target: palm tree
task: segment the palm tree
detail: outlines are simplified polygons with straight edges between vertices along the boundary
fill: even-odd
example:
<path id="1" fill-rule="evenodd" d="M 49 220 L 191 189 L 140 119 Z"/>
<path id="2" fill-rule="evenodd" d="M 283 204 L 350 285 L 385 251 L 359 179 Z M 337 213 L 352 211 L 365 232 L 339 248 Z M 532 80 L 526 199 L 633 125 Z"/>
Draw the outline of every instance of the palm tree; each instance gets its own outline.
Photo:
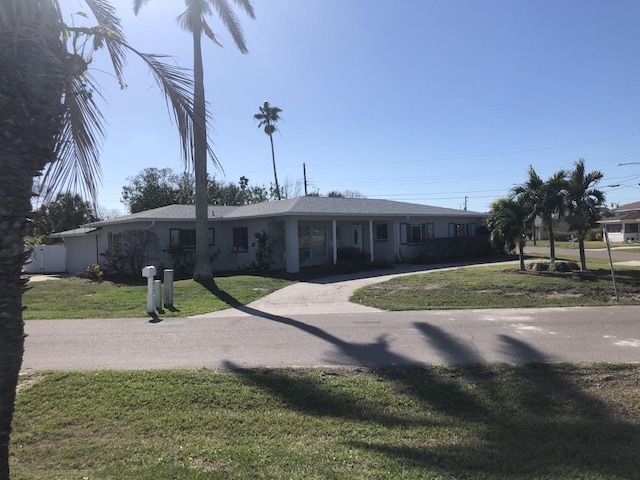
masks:
<path id="1" fill-rule="evenodd" d="M 107 0 L 85 0 L 85 4 L 97 23 L 95 27 L 70 27 L 65 24 L 58 0 L 3 0 L 0 4 L 0 63 L 3 67 L 0 77 L 0 171 L 0 307 L 0 480 L 9 478 L 8 450 L 18 374 L 21 368 L 25 337 L 22 316 L 22 295 L 27 281 L 22 279 L 21 272 L 26 256 L 24 252 L 24 238 L 30 211 L 34 180 L 44 172 L 43 183 L 49 198 L 56 190 L 66 186 L 81 187 L 95 201 L 100 171 L 98 159 L 100 143 L 104 134 L 104 122 L 93 96 L 100 91 L 87 69 L 95 50 L 105 48 L 110 56 L 115 76 L 124 87 L 123 72 L 127 52 L 135 54 L 147 64 L 167 99 L 179 129 L 183 155 L 188 159 L 194 124 L 191 95 L 192 82 L 182 69 L 162 63 L 162 56 L 144 54 L 134 49 L 127 43 L 114 9 Z"/>
<path id="2" fill-rule="evenodd" d="M 186 9 L 178 18 L 179 25 L 186 31 L 192 34 L 193 44 L 194 76 L 194 102 L 193 107 L 195 115 L 199 120 L 199 125 L 206 125 L 206 107 L 201 40 L 203 33 L 219 46 L 220 44 L 206 20 L 206 16 L 211 14 L 214 8 L 239 49 L 244 54 L 248 53 L 242 31 L 236 15 L 227 0 L 185 0 Z M 207 161 L 208 151 L 215 165 L 220 165 L 212 150 L 208 146 L 206 128 L 195 129 L 194 136 L 193 152 L 196 189 L 196 253 L 195 266 L 193 279 L 202 283 L 213 283 L 213 275 L 209 258 L 208 235 Z M 252 5 L 249 0 L 233 0 L 253 19 L 255 17 Z M 134 11 L 137 15 L 142 5 L 146 4 L 150 0 L 133 0 Z"/>
<path id="3" fill-rule="evenodd" d="M 259 112 L 254 115 L 255 120 L 259 121 L 258 128 L 265 126 L 264 127 L 264 132 L 269 136 L 270 140 L 275 183 L 276 194 L 279 201 L 281 198 L 281 194 L 278 182 L 276 167 L 273 141 L 272 136 L 277 129 L 276 124 L 280 119 L 279 115 L 282 111 L 280 108 L 271 106 L 266 100 L 263 105 L 259 107 Z"/>
<path id="4" fill-rule="evenodd" d="M 541 218 L 543 224 L 547 227 L 549 235 L 550 253 L 550 261 L 555 262 L 555 244 L 553 224 L 554 217 L 559 218 L 564 217 L 564 199 L 567 175 L 565 171 L 561 170 L 553 174 L 546 182 L 541 179 L 531 166 L 528 172 L 529 178 L 524 184 L 514 187 L 511 192 L 514 197 L 522 197 L 533 217 L 538 216 Z"/>
<path id="5" fill-rule="evenodd" d="M 581 270 L 586 270 L 586 260 L 584 244 L 585 237 L 589 230 L 595 226 L 600 218 L 600 214 L 599 207 L 605 203 L 605 196 L 603 192 L 595 188 L 595 185 L 603 178 L 603 174 L 599 171 L 593 171 L 587 174 L 585 172 L 585 168 L 584 159 L 580 159 L 576 162 L 574 170 L 570 172 L 566 186 L 566 195 L 565 200 L 566 204 L 567 218 L 570 230 L 575 230 L 577 234 L 581 266 Z"/>
<path id="6" fill-rule="evenodd" d="M 521 271 L 525 271 L 524 258 L 524 247 L 526 244 L 527 235 L 530 230 L 531 210 L 524 197 L 521 196 L 516 198 L 501 198 L 494 201 L 491 205 L 490 215 L 488 221 L 488 227 L 490 231 L 490 240 L 493 245 L 501 245 L 505 252 L 510 253 L 517 245 L 519 258 L 519 267 Z"/>

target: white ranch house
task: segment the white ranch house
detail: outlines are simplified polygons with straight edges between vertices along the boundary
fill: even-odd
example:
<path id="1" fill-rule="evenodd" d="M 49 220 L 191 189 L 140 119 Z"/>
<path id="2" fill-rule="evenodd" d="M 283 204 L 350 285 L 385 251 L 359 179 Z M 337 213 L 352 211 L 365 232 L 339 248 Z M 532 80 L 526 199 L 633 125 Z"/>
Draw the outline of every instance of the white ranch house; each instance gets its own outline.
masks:
<path id="1" fill-rule="evenodd" d="M 317 197 L 299 197 L 244 206 L 209 206 L 209 237 L 211 253 L 219 252 L 212 265 L 213 271 L 229 271 L 250 267 L 255 260 L 256 247 L 252 243 L 256 234 L 265 231 L 273 243 L 272 268 L 294 273 L 303 267 L 336 262 L 338 247 L 355 247 L 367 253 L 372 261 L 393 262 L 396 258 L 409 256 L 418 251 L 420 242 L 426 238 L 442 238 L 475 235 L 477 228 L 483 225 L 486 214 L 475 212 L 378 199 L 364 199 Z M 93 223 L 78 229 L 51 235 L 63 240 L 66 246 L 66 273 L 82 272 L 91 263 L 105 264 L 100 254 L 110 248 L 123 232 L 129 230 L 147 230 L 155 233 L 159 240 L 159 251 L 149 252 L 149 263 L 157 266 L 162 263 L 168 268 L 172 267 L 172 257 L 165 251 L 171 246 L 193 247 L 195 242 L 195 207 L 191 205 L 173 205 Z"/>
<path id="2" fill-rule="evenodd" d="M 628 203 L 630 204 L 621 205 L 612 211 L 613 217 L 604 218 L 598 222 L 608 234 L 610 242 L 622 243 L 623 242 L 636 242 L 640 240 L 640 202 Z"/>

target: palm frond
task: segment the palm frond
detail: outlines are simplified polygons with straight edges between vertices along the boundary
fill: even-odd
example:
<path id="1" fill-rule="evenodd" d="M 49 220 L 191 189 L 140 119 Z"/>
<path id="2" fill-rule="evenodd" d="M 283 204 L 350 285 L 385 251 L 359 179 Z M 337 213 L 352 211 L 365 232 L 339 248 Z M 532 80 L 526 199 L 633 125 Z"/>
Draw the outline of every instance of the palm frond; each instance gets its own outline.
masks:
<path id="1" fill-rule="evenodd" d="M 96 86 L 77 77 L 71 77 L 67 86 L 63 101 L 64 109 L 64 118 L 62 124 L 62 129 L 57 139 L 55 152 L 56 160 L 47 168 L 42 181 L 42 185 L 46 186 L 46 191 L 41 193 L 46 201 L 51 199 L 54 193 L 67 187 L 73 190 L 85 191 L 96 203 L 97 193 L 97 184 L 101 178 L 101 170 L 99 164 L 100 145 L 105 136 L 104 126 L 104 119 L 94 99 L 94 94 L 98 92 Z"/>
<path id="2" fill-rule="evenodd" d="M 231 35 L 238 49 L 244 54 L 248 53 L 243 33 L 238 19 L 233 9 L 227 0 L 210 0 L 214 5 L 222 22 Z M 255 18 L 252 6 L 247 0 L 242 1 L 238 0 L 234 2 L 245 9 L 245 10 L 251 18 Z"/>
<path id="3" fill-rule="evenodd" d="M 104 41 L 107 49 L 114 69 L 114 73 L 118 79 L 122 87 L 124 87 L 123 70 L 126 63 L 126 51 L 123 46 L 126 42 L 120 20 L 116 14 L 115 10 L 107 0 L 85 0 L 97 22 L 99 31 L 95 33 L 100 35 L 100 41 Z"/>
<path id="4" fill-rule="evenodd" d="M 209 122 L 209 118 L 207 115 L 204 126 L 195 120 L 192 95 L 193 85 L 192 79 L 185 73 L 189 70 L 162 62 L 161 59 L 168 58 L 166 55 L 148 54 L 140 52 L 128 44 L 123 44 L 126 48 L 142 59 L 149 68 L 157 84 L 163 93 L 172 116 L 178 128 L 183 158 L 187 166 L 192 166 L 193 160 L 194 129 L 199 128 L 207 129 Z M 211 146 L 207 144 L 207 151 L 215 166 L 221 166 Z"/>

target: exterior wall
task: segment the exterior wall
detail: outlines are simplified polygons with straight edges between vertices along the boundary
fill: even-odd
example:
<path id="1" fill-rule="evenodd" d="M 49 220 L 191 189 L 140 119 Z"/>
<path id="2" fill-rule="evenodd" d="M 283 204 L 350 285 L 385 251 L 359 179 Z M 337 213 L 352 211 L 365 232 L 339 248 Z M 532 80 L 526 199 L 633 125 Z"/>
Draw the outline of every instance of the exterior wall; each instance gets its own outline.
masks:
<path id="1" fill-rule="evenodd" d="M 64 241 L 67 254 L 65 272 L 74 274 L 86 271 L 87 266 L 91 264 L 100 264 L 97 235 L 93 234 L 89 234 L 84 236 L 76 236 L 66 237 Z"/>
<path id="2" fill-rule="evenodd" d="M 37 273 L 60 273 L 66 271 L 66 250 L 65 245 L 37 245 L 32 247 L 30 256 L 28 261 L 23 267 L 23 272 L 32 274 Z"/>
<path id="3" fill-rule="evenodd" d="M 640 226 L 637 221 L 629 222 L 623 222 L 615 224 L 609 223 L 607 224 L 603 224 L 603 228 L 607 229 L 614 225 L 620 225 L 620 231 L 618 232 L 607 231 L 610 243 L 617 243 L 636 242 L 640 240 Z"/>
<path id="4" fill-rule="evenodd" d="M 465 224 L 474 223 L 477 230 L 483 223 L 483 219 L 476 217 L 409 217 L 403 218 L 393 217 L 372 219 L 365 217 L 333 217 L 329 215 L 323 216 L 306 216 L 270 219 L 266 218 L 223 221 L 211 221 L 210 225 L 214 230 L 215 243 L 210 248 L 210 252 L 216 255 L 211 268 L 215 271 L 230 271 L 251 268 L 256 258 L 255 234 L 264 231 L 268 233 L 272 247 L 271 269 L 282 269 L 295 274 L 301 267 L 333 263 L 333 225 L 336 225 L 336 247 L 351 247 L 355 245 L 353 233 L 354 225 L 358 226 L 358 243 L 365 252 L 371 253 L 375 262 L 393 262 L 398 257 L 409 257 L 419 252 L 419 242 L 413 244 L 402 244 L 401 224 L 405 223 L 412 224 L 433 224 L 433 237 L 450 237 L 450 223 Z M 109 248 L 109 235 L 129 230 L 149 230 L 157 235 L 159 242 L 158 249 L 149 253 L 148 264 L 159 268 L 162 264 L 168 268 L 173 267 L 173 259 L 167 251 L 170 245 L 170 229 L 195 229 L 194 221 L 178 221 L 156 222 L 144 221 L 132 223 L 105 225 L 93 235 L 64 238 L 68 248 L 68 258 L 74 259 L 73 266 L 68 260 L 67 271 L 83 271 L 88 264 L 97 262 L 104 266 L 104 258 L 98 256 Z M 314 251 L 314 258 L 300 262 L 301 243 L 305 240 L 299 239 L 299 227 L 312 226 L 324 228 L 324 245 Z M 247 250 L 234 247 L 234 232 L 235 228 L 247 228 Z M 386 225 L 386 239 L 378 237 L 377 227 Z"/>

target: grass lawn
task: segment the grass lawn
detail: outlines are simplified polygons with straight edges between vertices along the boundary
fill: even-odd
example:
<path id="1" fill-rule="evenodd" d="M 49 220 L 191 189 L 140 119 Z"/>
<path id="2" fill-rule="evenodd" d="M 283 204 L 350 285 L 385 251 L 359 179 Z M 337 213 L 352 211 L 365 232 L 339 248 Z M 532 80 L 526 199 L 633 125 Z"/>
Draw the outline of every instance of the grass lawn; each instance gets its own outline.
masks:
<path id="1" fill-rule="evenodd" d="M 364 478 L 387 479 L 631 479 L 640 476 L 640 365 L 533 365 L 526 366 L 398 367 L 372 371 L 360 369 L 314 370 L 165 371 L 66 373 L 33 374 L 23 377 L 17 400 L 11 456 L 14 479 L 93 479 L 245 479 L 250 478 L 325 479 Z"/>
<path id="2" fill-rule="evenodd" d="M 506 308 L 595 306 L 616 304 L 607 260 L 589 258 L 588 266 L 592 271 L 567 273 L 530 272 L 524 273 L 517 271 L 517 266 L 470 267 L 452 271 L 433 272 L 397 278 L 357 290 L 350 300 L 355 302 L 385 310 L 413 310 L 479 308 Z M 614 267 L 620 295 L 620 304 L 640 304 L 640 269 L 632 267 Z"/>
<path id="3" fill-rule="evenodd" d="M 146 304 L 147 286 L 118 284 L 108 281 L 98 283 L 79 278 L 64 279 L 29 283 L 29 288 L 23 296 L 23 304 L 27 307 L 23 314 L 24 320 L 41 319 L 114 318 L 147 317 Z M 170 310 L 166 309 L 162 313 L 162 317 L 179 317 L 205 313 L 228 308 L 229 304 L 224 300 L 230 297 L 243 304 L 249 303 L 292 283 L 286 280 L 259 276 L 239 275 L 235 276 L 216 278 L 216 283 L 226 296 L 221 298 L 192 280 L 183 280 L 174 282 L 174 307 Z"/>

